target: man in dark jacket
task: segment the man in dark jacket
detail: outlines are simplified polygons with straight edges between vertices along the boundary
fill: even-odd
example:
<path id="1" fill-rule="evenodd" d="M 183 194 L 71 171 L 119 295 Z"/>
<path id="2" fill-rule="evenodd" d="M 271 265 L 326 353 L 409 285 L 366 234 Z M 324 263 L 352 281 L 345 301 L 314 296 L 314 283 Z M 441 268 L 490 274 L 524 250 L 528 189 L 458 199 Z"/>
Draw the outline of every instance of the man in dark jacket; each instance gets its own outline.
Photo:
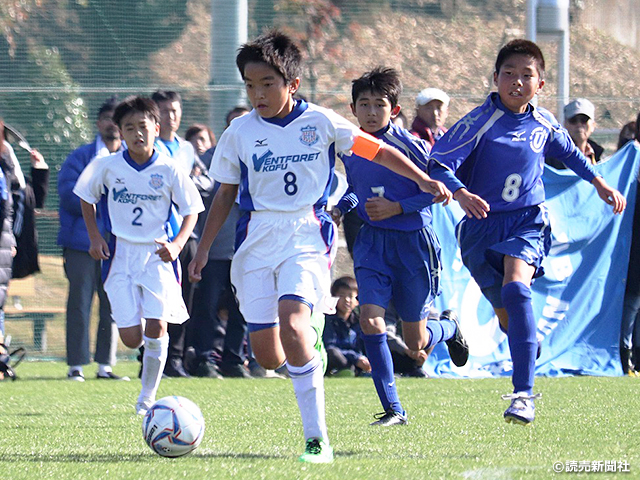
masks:
<path id="1" fill-rule="evenodd" d="M 111 309 L 102 285 L 100 262 L 93 259 L 88 253 L 90 242 L 82 215 L 80 200 L 73 192 L 77 179 L 88 164 L 96 158 L 107 156 L 122 149 L 122 144 L 119 131 L 112 118 L 117 102 L 116 98 L 111 98 L 100 107 L 96 124 L 99 133 L 94 141 L 71 152 L 61 167 L 58 177 L 60 228 L 57 243 L 63 247 L 64 269 L 69 282 L 66 318 L 66 342 L 68 371 L 67 379 L 84 382 L 83 365 L 90 364 L 89 339 L 89 330 L 93 295 L 97 290 L 99 301 L 99 322 L 94 360 L 99 364 L 98 379 L 130 380 L 126 377 L 119 377 L 112 372 L 112 367 L 115 363 L 118 334 L 116 326 L 111 317 Z M 98 221 L 104 235 L 105 229 L 103 223 Z M 98 205 L 98 216 L 102 213 Z"/>

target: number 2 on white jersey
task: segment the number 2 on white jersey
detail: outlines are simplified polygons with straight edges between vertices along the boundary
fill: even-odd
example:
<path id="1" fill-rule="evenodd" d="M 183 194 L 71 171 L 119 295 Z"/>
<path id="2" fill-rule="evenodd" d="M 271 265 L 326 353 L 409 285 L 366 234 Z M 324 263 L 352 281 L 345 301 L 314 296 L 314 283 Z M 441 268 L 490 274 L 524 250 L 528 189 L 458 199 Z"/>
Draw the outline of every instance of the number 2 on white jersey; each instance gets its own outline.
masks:
<path id="1" fill-rule="evenodd" d="M 514 173 L 506 177 L 504 187 L 502 193 L 502 199 L 507 202 L 511 202 L 515 200 L 519 197 L 520 190 L 519 189 L 522 183 L 522 178 L 518 173 Z"/>
<path id="2" fill-rule="evenodd" d="M 132 212 L 136 215 L 132 221 L 131 224 L 135 226 L 142 226 L 142 224 L 140 221 L 140 219 L 143 213 L 143 209 L 140 207 L 135 207 Z"/>

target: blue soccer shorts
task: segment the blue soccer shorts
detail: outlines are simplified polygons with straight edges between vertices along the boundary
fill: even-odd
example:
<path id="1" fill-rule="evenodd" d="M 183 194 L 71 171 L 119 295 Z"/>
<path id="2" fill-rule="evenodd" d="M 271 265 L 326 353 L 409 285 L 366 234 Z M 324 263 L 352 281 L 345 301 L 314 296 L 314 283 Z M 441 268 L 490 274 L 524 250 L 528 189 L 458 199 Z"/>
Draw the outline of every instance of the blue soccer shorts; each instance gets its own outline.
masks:
<path id="1" fill-rule="evenodd" d="M 494 308 L 502 308 L 501 291 L 504 274 L 504 255 L 521 259 L 536 269 L 533 279 L 543 275 L 542 261 L 548 255 L 551 244 L 551 235 L 548 212 L 545 206 L 542 204 L 508 212 L 489 213 L 486 219 L 465 218 L 457 225 L 456 232 L 463 262 L 482 291 Z"/>
<path id="2" fill-rule="evenodd" d="M 386 309 L 391 299 L 403 321 L 414 322 L 427 318 L 433 301 L 440 291 L 440 278 L 441 266 L 439 242 L 431 226 L 416 231 L 401 231 L 378 228 L 365 223 L 357 236 L 353 250 L 355 274 L 358 285 L 358 298 L 360 304 L 373 304 Z"/>

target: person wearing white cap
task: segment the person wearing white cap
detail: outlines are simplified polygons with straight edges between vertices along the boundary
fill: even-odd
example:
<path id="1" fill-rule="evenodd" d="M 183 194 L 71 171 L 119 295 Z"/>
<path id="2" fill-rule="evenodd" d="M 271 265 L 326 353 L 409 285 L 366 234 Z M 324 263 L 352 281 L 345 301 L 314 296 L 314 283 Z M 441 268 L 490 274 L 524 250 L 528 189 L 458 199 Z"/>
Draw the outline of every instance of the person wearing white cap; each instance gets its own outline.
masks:
<path id="1" fill-rule="evenodd" d="M 595 129 L 595 108 L 592 102 L 584 98 L 578 98 L 568 103 L 564 108 L 564 126 L 568 132 L 571 138 L 581 152 L 594 164 L 599 163 L 605 149 L 590 138 Z M 548 158 L 544 161 L 549 165 L 557 169 L 565 169 L 566 167 L 562 162 L 554 158 Z"/>
<path id="2" fill-rule="evenodd" d="M 444 126 L 448 113 L 448 106 L 450 102 L 450 97 L 442 90 L 435 88 L 426 88 L 420 92 L 416 98 L 416 116 L 411 127 L 411 133 L 426 141 L 432 146 L 447 130 Z"/>

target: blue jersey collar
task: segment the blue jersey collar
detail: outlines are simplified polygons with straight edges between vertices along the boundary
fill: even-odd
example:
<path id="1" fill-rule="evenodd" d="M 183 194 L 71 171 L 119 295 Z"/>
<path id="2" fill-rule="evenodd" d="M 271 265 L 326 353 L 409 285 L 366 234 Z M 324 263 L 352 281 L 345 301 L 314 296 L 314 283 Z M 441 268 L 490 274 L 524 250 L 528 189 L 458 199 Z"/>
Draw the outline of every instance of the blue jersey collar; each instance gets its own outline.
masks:
<path id="1" fill-rule="evenodd" d="M 527 110 L 521 114 L 515 113 L 506 107 L 502 102 L 498 93 L 494 91 L 491 95 L 491 99 L 496 107 L 508 115 L 514 118 L 519 119 L 523 118 L 532 113 L 533 107 L 529 102 L 527 105 Z"/>
<path id="2" fill-rule="evenodd" d="M 391 127 L 391 122 L 389 122 L 386 126 L 381 129 L 377 131 L 372 133 L 366 132 L 364 133 L 368 133 L 373 136 L 377 138 L 382 138 L 387 132 Z M 360 129 L 364 131 L 362 128 Z"/>
<path id="3" fill-rule="evenodd" d="M 156 161 L 158 157 L 158 153 L 154 150 L 152 156 L 143 164 L 139 164 L 134 160 L 130 156 L 128 149 L 123 151 L 123 157 L 128 164 L 133 168 L 138 171 L 140 171 L 144 169 L 152 164 Z"/>
<path id="4" fill-rule="evenodd" d="M 283 127 L 287 126 L 289 124 L 301 115 L 308 107 L 308 103 L 303 100 L 295 100 L 295 104 L 291 112 L 285 117 L 281 119 L 276 117 L 270 118 L 263 118 L 266 122 Z"/>

